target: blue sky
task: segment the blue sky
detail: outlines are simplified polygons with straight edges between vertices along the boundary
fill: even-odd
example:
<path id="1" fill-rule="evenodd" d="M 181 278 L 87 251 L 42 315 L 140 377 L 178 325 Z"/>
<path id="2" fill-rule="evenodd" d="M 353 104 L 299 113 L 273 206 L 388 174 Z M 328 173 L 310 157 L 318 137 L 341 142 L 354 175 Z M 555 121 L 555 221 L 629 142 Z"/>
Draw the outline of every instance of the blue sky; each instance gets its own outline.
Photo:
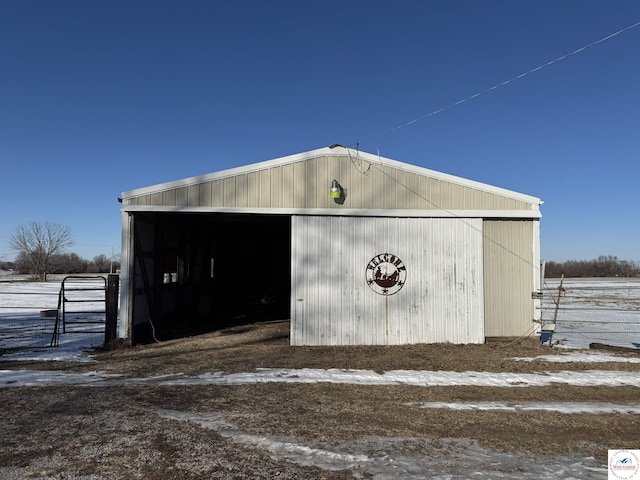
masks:
<path id="1" fill-rule="evenodd" d="M 0 260 L 15 258 L 8 241 L 17 226 L 34 221 L 49 221 L 69 226 L 76 241 L 70 250 L 87 259 L 120 250 L 120 206 L 116 200 L 123 191 L 302 152 L 340 142 L 398 160 L 539 197 L 544 201 L 541 227 L 543 259 L 559 261 L 613 255 L 629 260 L 640 260 L 640 26 L 492 91 L 414 123 L 408 123 L 585 46 L 640 21 L 640 2 L 556 0 L 486 1 L 472 0 L 379 1 L 375 0 L 261 1 L 53 1 L 1 0 L 0 12 Z"/>

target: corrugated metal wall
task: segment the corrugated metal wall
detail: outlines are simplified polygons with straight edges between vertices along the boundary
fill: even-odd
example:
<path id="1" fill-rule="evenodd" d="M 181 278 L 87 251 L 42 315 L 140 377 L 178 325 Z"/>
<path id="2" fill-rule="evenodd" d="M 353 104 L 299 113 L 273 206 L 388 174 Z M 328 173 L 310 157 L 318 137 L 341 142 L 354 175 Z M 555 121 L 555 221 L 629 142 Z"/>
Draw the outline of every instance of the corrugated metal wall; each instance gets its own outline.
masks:
<path id="1" fill-rule="evenodd" d="M 126 200 L 128 205 L 187 206 L 257 208 L 324 208 L 456 210 L 531 210 L 531 203 L 510 198 L 502 195 L 380 164 L 359 163 L 348 156 L 329 156 L 325 155 L 292 163 L 211 180 L 204 176 L 202 181 L 189 185 L 168 188 L 164 191 L 128 196 Z M 332 179 L 337 179 L 347 191 L 346 201 L 341 206 L 331 200 L 328 193 Z"/>
<path id="2" fill-rule="evenodd" d="M 534 221 L 500 220 L 484 220 L 484 271 L 486 337 L 511 337 L 525 335 L 534 325 L 534 301 L 531 293 L 536 290 L 535 275 L 539 275 L 539 266 L 534 254 Z"/>
<path id="3" fill-rule="evenodd" d="M 532 197 L 365 154 L 361 157 L 354 150 L 328 148 L 230 170 L 148 187 L 123 193 L 123 210 L 150 207 L 201 207 L 215 209 L 248 209 L 253 213 L 282 213 L 292 216 L 292 344 L 395 344 L 451 341 L 456 343 L 481 342 L 486 337 L 520 336 L 528 331 L 536 314 L 531 292 L 539 288 L 539 231 L 539 200 Z M 387 252 L 398 255 L 407 267 L 408 279 L 402 290 L 386 299 L 372 291 L 365 282 L 364 269 L 373 256 Z M 336 203 L 328 196 L 332 179 L 338 180 L 347 193 L 343 204 Z M 471 217 L 482 216 L 491 220 L 459 218 L 460 211 L 469 211 Z M 317 209 L 325 209 L 326 216 L 299 215 L 305 208 L 310 215 L 318 215 Z M 374 216 L 353 217 L 359 209 L 363 215 L 390 215 L 385 218 Z M 127 259 L 126 244 L 123 240 L 123 256 Z M 441 218 L 444 213 L 454 218 Z M 426 218 L 406 218 L 412 215 Z"/>
<path id="4" fill-rule="evenodd" d="M 482 219 L 342 217 L 293 216 L 292 221 L 292 276 L 291 343 L 295 345 L 332 345 L 399 344 L 446 342 L 461 343 L 483 343 L 484 338 Z M 382 253 L 389 253 L 398 257 L 406 267 L 406 283 L 395 295 L 383 296 L 373 291 L 366 282 L 366 268 L 371 259 Z"/>

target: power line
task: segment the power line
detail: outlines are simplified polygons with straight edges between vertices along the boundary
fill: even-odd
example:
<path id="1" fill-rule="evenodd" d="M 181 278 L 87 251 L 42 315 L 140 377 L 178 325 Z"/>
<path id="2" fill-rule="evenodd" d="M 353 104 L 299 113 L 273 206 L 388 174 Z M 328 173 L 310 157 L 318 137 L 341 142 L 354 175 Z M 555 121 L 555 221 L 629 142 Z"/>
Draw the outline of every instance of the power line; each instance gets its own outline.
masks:
<path id="1" fill-rule="evenodd" d="M 456 102 L 452 103 L 393 128 L 377 134 L 364 140 L 367 140 L 391 133 L 427 118 L 491 92 L 508 84 L 577 54 L 617 36 L 629 30 L 640 26 L 640 21 L 635 23 L 599 39 L 589 44 L 563 55 L 486 89 L 480 91 L 470 96 Z M 356 147 L 356 151 L 355 160 L 347 146 L 351 161 L 359 172 L 365 175 L 368 174 L 372 166 L 383 174 L 429 203 L 436 209 L 450 213 L 455 218 L 460 219 L 470 227 L 475 229 L 475 227 L 454 212 L 440 206 L 411 189 L 397 179 L 389 175 L 375 163 L 370 163 L 367 169 L 363 169 L 359 155 L 359 149 L 360 141 L 352 145 Z M 501 244 L 495 240 L 491 239 L 481 232 L 484 239 L 490 241 L 500 248 L 513 255 L 526 264 L 532 265 L 536 269 L 541 267 L 538 265 L 533 265 L 530 260 L 521 256 L 506 246 Z"/>
<path id="2" fill-rule="evenodd" d="M 447 105 L 400 125 L 377 134 L 365 139 L 365 141 L 384 135 L 386 135 L 430 117 L 484 95 L 515 81 L 541 70 L 556 63 L 583 52 L 592 47 L 604 42 L 640 25 L 640 21 L 635 23 L 597 40 L 589 44 L 549 61 L 534 68 L 488 88 L 480 91 L 470 96 L 463 99 Z M 363 142 L 359 142 L 351 145 L 356 145 Z"/>

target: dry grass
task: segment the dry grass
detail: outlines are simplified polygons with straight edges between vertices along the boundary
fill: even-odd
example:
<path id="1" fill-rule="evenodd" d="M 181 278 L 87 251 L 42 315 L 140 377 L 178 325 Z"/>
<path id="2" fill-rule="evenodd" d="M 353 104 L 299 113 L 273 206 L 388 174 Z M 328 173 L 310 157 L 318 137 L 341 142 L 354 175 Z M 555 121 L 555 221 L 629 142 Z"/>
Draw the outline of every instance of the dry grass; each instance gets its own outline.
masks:
<path id="1" fill-rule="evenodd" d="M 244 446 L 190 423 L 164 419 L 155 414 L 160 409 L 194 412 L 211 412 L 249 433 L 294 438 L 307 442 L 335 442 L 372 436 L 442 439 L 466 437 L 494 450 L 523 451 L 538 455 L 561 453 L 579 453 L 605 459 L 608 448 L 636 448 L 640 423 L 638 415 L 563 414 L 551 412 L 518 413 L 432 410 L 419 408 L 419 402 L 479 402 L 570 401 L 638 404 L 640 389 L 631 387 L 575 387 L 560 385 L 533 388 L 372 386 L 320 384 L 262 384 L 235 386 L 162 386 L 92 388 L 84 387 L 0 388 L 4 419 L 1 432 L 0 475 L 4 478 L 39 476 L 45 478 L 351 478 L 350 472 L 331 472 L 272 459 L 260 448 Z M 197 374 L 214 371 L 245 372 L 258 368 L 343 368 L 381 371 L 396 370 L 436 370 L 449 371 L 532 372 L 563 370 L 640 370 L 639 364 L 623 363 L 590 364 L 586 363 L 516 362 L 511 358 L 562 353 L 529 340 L 520 343 L 476 345 L 423 345 L 388 347 L 289 347 L 286 321 L 237 327 L 196 337 L 157 344 L 97 353 L 98 364 L 46 364 L 46 368 L 79 371 L 96 370 L 136 377 L 175 373 Z M 3 368 L 45 368 L 42 363 L 6 363 Z"/>

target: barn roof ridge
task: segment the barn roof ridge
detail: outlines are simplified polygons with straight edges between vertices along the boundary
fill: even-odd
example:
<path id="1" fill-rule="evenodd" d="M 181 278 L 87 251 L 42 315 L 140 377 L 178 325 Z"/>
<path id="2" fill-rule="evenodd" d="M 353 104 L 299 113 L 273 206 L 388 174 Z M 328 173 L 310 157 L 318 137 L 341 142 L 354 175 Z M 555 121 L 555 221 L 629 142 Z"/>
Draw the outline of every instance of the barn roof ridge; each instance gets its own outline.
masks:
<path id="1" fill-rule="evenodd" d="M 174 188 L 190 186 L 209 181 L 286 165 L 304 161 L 323 156 L 339 156 L 348 157 L 351 161 L 358 160 L 375 165 L 386 166 L 430 177 L 475 189 L 489 192 L 529 203 L 536 206 L 543 204 L 539 198 L 507 189 L 426 168 L 385 157 L 360 150 L 356 150 L 339 144 L 335 144 L 330 146 L 276 158 L 246 165 L 171 181 L 156 184 L 127 191 L 122 193 L 123 198 L 159 192 Z"/>

